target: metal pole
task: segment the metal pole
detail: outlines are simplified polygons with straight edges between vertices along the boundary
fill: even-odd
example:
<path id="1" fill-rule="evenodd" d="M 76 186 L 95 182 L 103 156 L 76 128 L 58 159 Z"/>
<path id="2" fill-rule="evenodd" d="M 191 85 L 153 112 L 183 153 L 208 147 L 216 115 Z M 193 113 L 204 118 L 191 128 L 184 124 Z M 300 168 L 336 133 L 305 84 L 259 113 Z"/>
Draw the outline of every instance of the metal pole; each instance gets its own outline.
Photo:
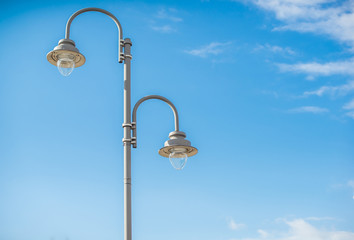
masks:
<path id="1" fill-rule="evenodd" d="M 128 38 L 124 40 L 124 121 L 123 125 L 124 131 L 124 136 L 123 140 L 124 146 L 124 240 L 132 240 L 132 230 L 131 207 L 131 57 L 131 40 Z"/>
<path id="2" fill-rule="evenodd" d="M 92 11 L 96 12 L 100 12 L 107 15 L 116 23 L 118 30 L 118 39 L 119 43 L 118 48 L 118 60 L 121 64 L 124 60 L 124 123 L 123 121 L 124 135 L 123 141 L 124 147 L 124 240 L 132 240 L 132 223 L 131 190 L 131 148 L 132 146 L 136 148 L 136 114 L 138 106 L 143 102 L 150 99 L 159 99 L 169 104 L 173 111 L 175 120 L 175 132 L 169 134 L 183 134 L 183 139 L 185 136 L 184 132 L 179 132 L 179 120 L 177 110 L 173 104 L 167 99 L 161 96 L 155 95 L 146 96 L 138 101 L 133 110 L 133 123 L 131 120 L 131 58 L 132 60 L 131 51 L 132 42 L 129 38 L 123 39 L 123 33 L 121 25 L 117 18 L 111 13 L 103 9 L 97 8 L 84 8 L 74 13 L 69 19 L 66 26 L 65 37 L 66 43 L 68 43 L 75 46 L 73 41 L 69 39 L 70 35 L 71 24 L 77 16 L 83 13 Z M 193 148 L 195 152 L 193 155 L 198 151 L 194 148 L 190 146 L 190 142 L 185 139 L 183 143 L 187 142 L 189 144 L 181 144 L 189 148 Z M 134 130 L 132 139 L 131 133 L 132 129 Z M 48 59 L 51 64 L 55 59 L 50 60 Z M 75 53 L 78 54 L 78 50 L 76 49 Z M 124 54 L 122 52 L 124 47 Z M 163 156 L 165 155 L 159 153 Z"/>

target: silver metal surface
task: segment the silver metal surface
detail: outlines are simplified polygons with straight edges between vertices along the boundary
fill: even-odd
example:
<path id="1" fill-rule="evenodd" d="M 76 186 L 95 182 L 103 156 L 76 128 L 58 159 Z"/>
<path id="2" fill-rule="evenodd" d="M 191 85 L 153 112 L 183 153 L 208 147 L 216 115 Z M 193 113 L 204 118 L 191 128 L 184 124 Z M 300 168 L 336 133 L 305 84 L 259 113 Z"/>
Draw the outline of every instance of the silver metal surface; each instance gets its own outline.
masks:
<path id="1" fill-rule="evenodd" d="M 129 142 L 124 142 L 124 240 L 132 240 L 132 231 L 131 208 L 131 142 L 127 141 Z M 131 57 L 126 57 L 124 60 L 124 121 L 123 125 L 124 131 L 124 139 L 131 139 Z M 131 56 L 131 48 L 132 44 L 130 39 L 128 38 L 124 40 L 124 55 Z"/>
<path id="2" fill-rule="evenodd" d="M 118 28 L 118 47 L 119 51 L 118 53 L 119 63 L 124 62 L 124 123 L 122 124 L 124 131 L 123 146 L 124 144 L 124 240 L 132 240 L 131 195 L 131 147 L 132 145 L 136 147 L 136 113 L 138 108 L 141 103 L 149 99 L 158 99 L 168 103 L 172 110 L 173 110 L 175 123 L 175 131 L 170 133 L 170 139 L 165 142 L 165 147 L 159 150 L 160 155 L 168 157 L 172 150 L 177 147 L 185 149 L 189 157 L 197 154 L 197 149 L 191 146 L 189 141 L 183 138 L 186 137 L 185 133 L 179 131 L 179 120 L 177 111 L 174 105 L 166 98 L 156 95 L 150 95 L 139 100 L 135 105 L 133 113 L 131 111 L 131 58 L 132 60 L 131 49 L 132 43 L 129 38 L 123 39 L 123 33 L 122 28 L 118 20 L 114 15 L 107 11 L 99 8 L 84 8 L 74 13 L 69 19 L 66 26 L 66 30 L 65 39 L 59 40 L 59 45 L 47 54 L 47 58 L 50 63 L 55 65 L 58 60 L 58 54 L 63 53 L 67 53 L 74 54 L 75 58 L 75 67 L 82 66 L 85 62 L 85 58 L 75 46 L 74 41 L 70 40 L 70 30 L 72 21 L 79 15 L 82 13 L 92 11 L 104 13 L 114 20 Z M 132 115 L 133 121 L 130 120 Z M 133 137 L 131 135 L 133 131 Z"/>
<path id="3" fill-rule="evenodd" d="M 169 158 L 170 153 L 172 153 L 174 149 L 178 147 L 187 149 L 186 150 L 186 153 L 188 157 L 190 157 L 196 155 L 198 152 L 199 151 L 195 148 L 191 146 L 183 146 L 178 145 L 174 146 L 166 146 L 162 148 L 158 151 L 159 154 L 164 157 Z"/>
<path id="4" fill-rule="evenodd" d="M 165 142 L 164 147 L 159 150 L 159 154 L 164 157 L 169 157 L 170 153 L 174 152 L 177 149 L 185 149 L 185 151 L 188 157 L 194 156 L 198 151 L 195 147 L 191 146 L 191 142 L 185 139 L 186 135 L 184 132 L 180 131 L 174 131 L 169 134 L 170 139 Z"/>
<path id="5" fill-rule="evenodd" d="M 136 127 L 137 121 L 137 111 L 140 104 L 147 100 L 154 99 L 161 100 L 167 103 L 171 108 L 174 114 L 175 127 L 175 131 L 179 131 L 179 118 L 177 110 L 173 103 L 166 98 L 158 95 L 150 95 L 142 98 L 136 103 L 133 109 L 132 119 L 134 128 L 132 128 L 133 132 L 133 139 L 134 139 L 133 143 L 133 147 L 136 148 L 137 146 L 137 131 Z"/>
<path id="6" fill-rule="evenodd" d="M 58 59 L 58 55 L 63 53 L 72 54 L 74 57 L 75 64 L 75 68 L 78 67 L 82 66 L 85 62 L 85 57 L 79 51 L 75 46 L 75 42 L 69 39 L 61 39 L 56 47 L 51 51 L 47 54 L 47 60 L 52 64 L 56 66 L 57 64 Z"/>
<path id="7" fill-rule="evenodd" d="M 103 9 L 90 7 L 91 8 L 85 8 L 80 10 L 76 12 L 71 16 L 67 22 L 66 26 L 65 39 L 69 39 L 70 37 L 70 30 L 72 21 L 79 15 L 83 13 L 92 11 L 96 12 L 100 12 L 103 13 L 108 16 L 116 23 L 118 30 L 118 39 L 119 43 L 118 50 L 118 54 L 119 62 L 122 63 L 124 59 L 123 52 L 124 43 L 123 38 L 123 31 L 120 23 L 116 17 L 111 13 Z"/>

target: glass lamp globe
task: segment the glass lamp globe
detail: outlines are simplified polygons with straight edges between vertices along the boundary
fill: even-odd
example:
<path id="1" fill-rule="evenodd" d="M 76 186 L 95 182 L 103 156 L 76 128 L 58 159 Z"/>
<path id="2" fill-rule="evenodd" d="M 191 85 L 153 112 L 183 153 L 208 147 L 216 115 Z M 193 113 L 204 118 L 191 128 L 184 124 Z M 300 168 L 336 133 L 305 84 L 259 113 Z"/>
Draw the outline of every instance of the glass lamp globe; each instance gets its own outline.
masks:
<path id="1" fill-rule="evenodd" d="M 186 149 L 184 148 L 175 148 L 169 155 L 169 160 L 172 166 L 177 170 L 182 170 L 184 167 L 187 161 L 188 157 L 186 153 Z"/>
<path id="2" fill-rule="evenodd" d="M 187 161 L 188 157 L 194 156 L 199 151 L 194 147 L 192 147 L 190 141 L 189 141 L 185 139 L 186 135 L 184 132 L 180 131 L 174 131 L 169 134 L 169 140 L 168 140 L 164 143 L 164 147 L 159 150 L 159 154 L 164 157 L 168 157 L 171 164 L 174 168 L 178 170 L 182 170 L 184 167 Z"/>
<path id="3" fill-rule="evenodd" d="M 82 66 L 85 62 L 85 57 L 79 51 L 75 46 L 75 42 L 69 39 L 61 39 L 56 47 L 51 51 L 47 54 L 47 60 L 52 64 L 56 66 L 61 74 L 64 76 L 69 76 L 75 67 L 76 68 Z"/>
<path id="4" fill-rule="evenodd" d="M 75 57 L 73 54 L 63 53 L 61 54 L 59 54 L 58 57 L 57 66 L 60 73 L 64 76 L 69 76 L 72 72 L 75 67 Z"/>

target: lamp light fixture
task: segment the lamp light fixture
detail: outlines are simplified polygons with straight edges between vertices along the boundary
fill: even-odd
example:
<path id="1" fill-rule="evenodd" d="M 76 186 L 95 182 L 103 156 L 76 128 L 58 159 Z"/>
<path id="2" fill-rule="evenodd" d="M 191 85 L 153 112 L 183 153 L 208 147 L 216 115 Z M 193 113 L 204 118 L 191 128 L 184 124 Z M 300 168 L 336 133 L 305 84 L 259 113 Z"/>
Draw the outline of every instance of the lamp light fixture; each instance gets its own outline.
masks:
<path id="1" fill-rule="evenodd" d="M 75 42 L 69 39 L 61 39 L 56 47 L 51 51 L 47 54 L 47 60 L 52 64 L 58 67 L 59 72 L 64 76 L 69 76 L 73 70 L 74 68 L 82 66 L 85 62 L 85 57 L 79 51 L 75 46 Z"/>
<path id="2" fill-rule="evenodd" d="M 174 131 L 169 134 L 170 139 L 165 142 L 164 147 L 159 150 L 159 154 L 164 157 L 168 157 L 170 161 L 170 162 L 175 169 L 179 170 L 183 169 L 187 161 L 188 157 L 193 156 L 199 151 L 194 147 L 192 147 L 190 141 L 189 141 L 185 139 L 186 135 L 184 132 L 180 131 Z"/>

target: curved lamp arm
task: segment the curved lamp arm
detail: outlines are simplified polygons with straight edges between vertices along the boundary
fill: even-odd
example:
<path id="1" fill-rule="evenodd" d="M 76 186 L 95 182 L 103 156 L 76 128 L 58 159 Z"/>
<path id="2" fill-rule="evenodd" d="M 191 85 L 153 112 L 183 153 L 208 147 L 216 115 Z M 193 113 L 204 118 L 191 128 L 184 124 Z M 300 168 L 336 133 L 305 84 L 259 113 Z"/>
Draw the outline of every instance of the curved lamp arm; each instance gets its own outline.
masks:
<path id="1" fill-rule="evenodd" d="M 71 16 L 67 22 L 66 26 L 65 39 L 69 39 L 70 35 L 70 29 L 72 21 L 79 15 L 85 12 L 94 11 L 103 13 L 107 15 L 116 23 L 118 30 L 119 48 L 118 46 L 119 51 L 118 54 L 120 63 L 124 60 L 123 47 L 124 46 L 123 33 L 121 25 L 117 18 L 111 13 L 103 9 L 90 7 L 92 8 L 85 8 L 80 10 L 76 12 Z"/>
<path id="2" fill-rule="evenodd" d="M 150 95 L 142 98 L 135 104 L 132 115 L 132 128 L 133 132 L 132 136 L 133 142 L 132 141 L 134 149 L 135 148 L 137 147 L 136 142 L 137 133 L 136 126 L 136 120 L 137 110 L 140 104 L 147 100 L 152 99 L 156 99 L 161 100 L 167 103 L 171 108 L 173 110 L 175 123 L 175 131 L 179 131 L 179 119 L 177 110 L 173 103 L 166 98 L 158 95 Z"/>

